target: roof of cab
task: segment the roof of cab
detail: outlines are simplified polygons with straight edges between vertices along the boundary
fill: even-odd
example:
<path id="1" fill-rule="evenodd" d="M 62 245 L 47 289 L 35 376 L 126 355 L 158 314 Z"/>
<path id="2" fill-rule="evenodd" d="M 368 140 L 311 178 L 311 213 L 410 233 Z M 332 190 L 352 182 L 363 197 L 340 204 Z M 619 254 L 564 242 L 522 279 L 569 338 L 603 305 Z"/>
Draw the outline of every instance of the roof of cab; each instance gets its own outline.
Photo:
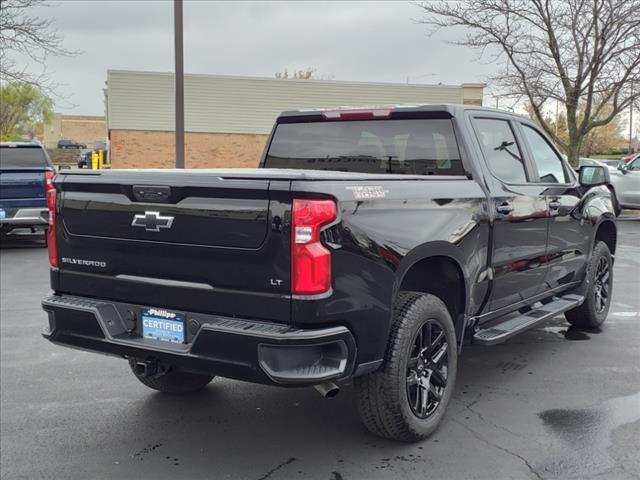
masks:
<path id="1" fill-rule="evenodd" d="M 30 141 L 26 142 L 22 141 L 18 141 L 14 142 L 0 142 L 0 147 L 21 148 L 32 148 L 36 147 L 39 148 L 43 148 L 42 144 L 40 142 L 36 141 Z"/>
<path id="2" fill-rule="evenodd" d="M 326 114 L 332 112 L 338 113 L 343 112 L 355 113 L 356 112 L 382 112 L 387 111 L 391 114 L 395 113 L 409 115 L 413 114 L 417 116 L 421 114 L 428 116 L 439 114 L 449 118 L 460 115 L 466 111 L 484 111 L 488 113 L 496 113 L 512 117 L 523 117 L 520 115 L 506 111 L 493 108 L 474 105 L 452 104 L 404 104 L 400 105 L 383 105 L 361 106 L 343 106 L 323 108 L 313 108 L 287 111 L 283 112 L 279 115 L 278 120 L 293 120 L 299 117 L 325 117 Z M 384 118 L 380 116 L 376 118 Z"/>

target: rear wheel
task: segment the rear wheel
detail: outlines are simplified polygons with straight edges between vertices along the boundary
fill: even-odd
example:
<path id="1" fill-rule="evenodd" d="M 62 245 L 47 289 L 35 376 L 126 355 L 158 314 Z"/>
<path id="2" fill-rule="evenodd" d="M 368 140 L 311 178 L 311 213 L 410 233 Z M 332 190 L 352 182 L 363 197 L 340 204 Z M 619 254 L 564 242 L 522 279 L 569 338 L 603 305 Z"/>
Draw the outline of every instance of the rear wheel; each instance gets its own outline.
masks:
<path id="1" fill-rule="evenodd" d="M 395 440 L 406 441 L 417 441 L 425 438 L 435 431 L 442 419 L 453 392 L 457 366 L 457 352 L 454 326 L 446 306 L 438 297 L 414 292 L 401 292 L 394 308 L 394 318 L 385 362 L 379 371 L 354 379 L 358 410 L 363 424 L 374 434 Z"/>
<path id="2" fill-rule="evenodd" d="M 164 393 L 179 394 L 184 394 L 194 392 L 202 389 L 213 380 L 214 376 L 193 373 L 176 370 L 171 367 L 165 367 L 156 374 L 148 376 L 138 373 L 136 367 L 137 359 L 130 358 L 129 361 L 130 368 L 136 377 L 141 383 L 150 388 Z"/>
<path id="3" fill-rule="evenodd" d="M 595 246 L 590 259 L 588 266 L 585 280 L 588 284 L 586 289 L 585 300 L 582 305 L 565 313 L 565 317 L 570 324 L 576 327 L 589 329 L 598 328 L 605 320 L 609 310 L 613 291 L 612 286 L 613 279 L 612 262 L 612 258 L 608 247 L 604 242 L 598 241 Z"/>

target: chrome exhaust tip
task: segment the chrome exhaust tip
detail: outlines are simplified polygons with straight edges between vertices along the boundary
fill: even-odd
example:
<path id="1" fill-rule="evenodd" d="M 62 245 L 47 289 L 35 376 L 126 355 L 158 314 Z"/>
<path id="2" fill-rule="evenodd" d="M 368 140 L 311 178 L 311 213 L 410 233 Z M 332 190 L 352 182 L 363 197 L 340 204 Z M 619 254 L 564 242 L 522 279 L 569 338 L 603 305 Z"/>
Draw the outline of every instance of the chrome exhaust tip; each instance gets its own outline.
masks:
<path id="1" fill-rule="evenodd" d="M 336 383 L 330 382 L 325 383 L 316 385 L 314 387 L 319 394 L 325 398 L 332 398 L 336 396 L 340 391 L 340 387 L 335 384 Z"/>

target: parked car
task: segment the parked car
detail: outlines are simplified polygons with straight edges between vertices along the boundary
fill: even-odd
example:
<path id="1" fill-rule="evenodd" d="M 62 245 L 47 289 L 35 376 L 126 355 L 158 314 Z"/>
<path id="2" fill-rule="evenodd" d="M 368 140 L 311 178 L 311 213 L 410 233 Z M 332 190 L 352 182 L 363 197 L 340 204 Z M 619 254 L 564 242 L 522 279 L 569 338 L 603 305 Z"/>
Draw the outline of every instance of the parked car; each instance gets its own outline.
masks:
<path id="1" fill-rule="evenodd" d="M 621 158 L 621 161 L 628 163 L 635 159 L 640 157 L 640 153 L 637 153 L 633 154 L 629 154 Z"/>
<path id="2" fill-rule="evenodd" d="M 79 143 L 72 140 L 64 140 L 64 139 L 58 141 L 57 146 L 60 149 L 86 149 L 87 147 L 85 144 Z"/>
<path id="3" fill-rule="evenodd" d="M 157 391 L 184 394 L 203 388 L 216 376 L 286 387 L 313 386 L 326 397 L 338 393 L 338 383 L 352 377 L 358 411 L 365 426 L 376 435 L 404 441 L 422 440 L 437 428 L 454 393 L 459 354 L 465 340 L 492 346 L 562 313 L 575 328 L 598 328 L 605 320 L 611 303 L 616 226 L 606 166 L 584 166 L 577 176 L 542 131 L 527 118 L 476 106 L 431 105 L 377 109 L 297 111 L 279 115 L 258 169 L 65 171 L 56 177 L 50 203 L 53 235 L 49 244 L 52 294 L 42 300 L 49 319 L 43 336 L 56 344 L 124 357 L 138 381 Z"/>
<path id="4" fill-rule="evenodd" d="M 603 160 L 597 160 L 593 158 L 580 157 L 578 163 L 578 168 L 575 169 L 576 172 L 579 172 L 581 168 L 587 165 L 591 166 L 596 165 L 610 169 L 608 172 L 617 171 L 617 163 L 615 167 L 607 163 Z M 619 163 L 621 161 L 615 160 Z"/>
<path id="5" fill-rule="evenodd" d="M 46 151 L 41 144 L 34 142 L 1 142 L 0 147 L 0 234 L 5 235 L 15 229 L 22 228 L 28 228 L 33 231 L 47 229 L 49 220 L 49 213 L 46 202 L 47 192 L 53 189 L 51 182 L 55 172 L 54 167 Z"/>
<path id="6" fill-rule="evenodd" d="M 78 163 L 77 161 L 78 168 L 91 168 L 91 158 L 93 150 L 89 149 L 84 149 L 80 151 L 78 158 Z"/>
<path id="7" fill-rule="evenodd" d="M 578 171 L 583 166 L 589 166 L 600 165 L 604 166 L 604 164 L 599 160 L 589 158 L 585 157 L 580 157 L 579 160 L 578 168 L 575 170 Z M 563 158 L 567 159 L 567 157 L 563 155 Z"/>
<path id="8" fill-rule="evenodd" d="M 611 175 L 611 187 L 614 194 L 614 204 L 617 216 L 621 213 L 622 209 L 640 209 L 640 155 L 628 163 L 619 165 L 617 172 Z"/>
<path id="9" fill-rule="evenodd" d="M 625 163 L 620 160 L 602 159 L 604 160 L 600 160 L 601 162 L 609 168 L 610 172 L 615 171 L 616 171 L 621 164 Z"/>

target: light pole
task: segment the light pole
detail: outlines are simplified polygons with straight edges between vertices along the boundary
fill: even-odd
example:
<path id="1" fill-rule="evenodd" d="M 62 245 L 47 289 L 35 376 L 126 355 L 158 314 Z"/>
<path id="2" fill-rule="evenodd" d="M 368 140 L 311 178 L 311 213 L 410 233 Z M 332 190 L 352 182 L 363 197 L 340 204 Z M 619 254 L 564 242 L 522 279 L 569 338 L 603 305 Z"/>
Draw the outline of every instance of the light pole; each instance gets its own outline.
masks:
<path id="1" fill-rule="evenodd" d="M 632 155 L 633 141 L 633 100 L 630 104 L 629 109 L 630 107 L 629 114 L 629 136 L 628 155 Z M 633 95 L 633 86 L 632 88 L 632 97 Z"/>
<path id="2" fill-rule="evenodd" d="M 175 135 L 176 153 L 175 164 L 176 168 L 184 168 L 184 81 L 183 58 L 183 0 L 174 0 L 174 40 L 175 62 Z"/>

